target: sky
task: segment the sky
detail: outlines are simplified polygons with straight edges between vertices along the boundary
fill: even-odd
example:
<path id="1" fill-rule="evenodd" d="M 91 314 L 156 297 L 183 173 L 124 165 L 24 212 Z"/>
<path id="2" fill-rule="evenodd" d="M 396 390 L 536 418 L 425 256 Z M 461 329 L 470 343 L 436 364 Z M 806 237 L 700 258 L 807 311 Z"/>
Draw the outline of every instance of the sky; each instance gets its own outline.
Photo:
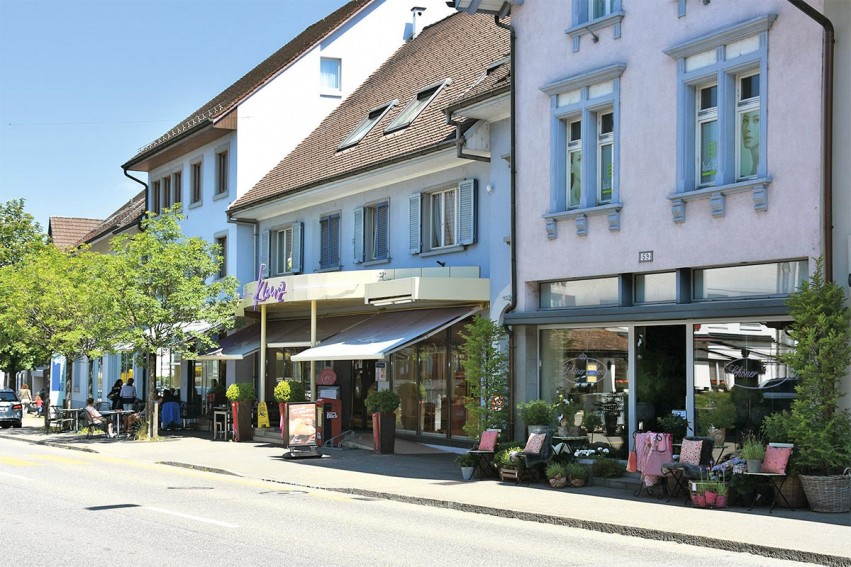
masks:
<path id="1" fill-rule="evenodd" d="M 141 185 L 125 177 L 120 166 L 145 146 L 214 97 L 306 28 L 346 3 L 341 0 L 0 0 L 0 203 L 24 197 L 26 209 L 46 233 L 50 216 L 105 219 L 143 189 Z M 145 173 L 130 173 L 144 181 Z"/>

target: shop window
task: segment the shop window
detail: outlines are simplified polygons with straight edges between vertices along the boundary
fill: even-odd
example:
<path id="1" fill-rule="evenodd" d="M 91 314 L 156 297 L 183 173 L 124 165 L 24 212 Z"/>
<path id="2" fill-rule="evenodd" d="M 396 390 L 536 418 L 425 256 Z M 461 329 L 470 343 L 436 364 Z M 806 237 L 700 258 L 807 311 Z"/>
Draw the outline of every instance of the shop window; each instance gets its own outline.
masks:
<path id="1" fill-rule="evenodd" d="M 540 284 L 540 309 L 552 309 L 576 307 L 585 307 L 609 305 L 617 305 L 619 297 L 619 281 L 618 277 L 550 282 Z"/>
<path id="2" fill-rule="evenodd" d="M 704 300 L 723 300 L 772 296 L 783 296 L 794 292 L 800 284 L 808 278 L 808 263 L 804 260 L 796 261 L 738 266 L 721 267 L 695 270 L 693 274 L 693 299 L 697 301 Z"/>

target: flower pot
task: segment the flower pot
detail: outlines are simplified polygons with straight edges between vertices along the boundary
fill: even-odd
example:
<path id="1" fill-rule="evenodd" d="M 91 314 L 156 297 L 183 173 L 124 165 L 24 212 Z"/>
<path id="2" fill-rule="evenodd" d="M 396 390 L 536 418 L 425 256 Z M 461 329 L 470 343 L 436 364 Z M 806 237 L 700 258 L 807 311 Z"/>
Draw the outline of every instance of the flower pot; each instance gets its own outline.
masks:
<path id="1" fill-rule="evenodd" d="M 245 401 L 241 402 L 231 402 L 233 417 L 233 440 L 237 442 L 253 441 L 253 428 L 251 419 L 252 415 L 252 402 Z"/>
<path id="2" fill-rule="evenodd" d="M 747 459 L 747 472 L 752 473 L 761 473 L 762 460 L 751 459 Z"/>
<path id="3" fill-rule="evenodd" d="M 715 506 L 716 504 L 717 494 L 714 492 L 710 491 L 706 491 L 704 495 L 706 505 L 709 506 Z"/>
<path id="4" fill-rule="evenodd" d="M 720 495 L 720 494 L 716 496 L 715 503 L 715 507 L 718 508 L 726 508 L 728 504 L 728 496 L 726 495 Z"/>
<path id="5" fill-rule="evenodd" d="M 570 482 L 571 486 L 572 486 L 576 488 L 583 487 L 585 484 L 585 479 L 579 478 L 574 478 L 576 479 L 571 479 Z"/>
<path id="6" fill-rule="evenodd" d="M 793 474 L 787 477 L 781 488 L 780 493 L 783 497 L 777 499 L 777 506 L 785 506 L 787 501 L 792 508 L 805 508 L 809 507 L 808 501 L 804 492 L 803 485 L 798 474 Z"/>
<path id="7" fill-rule="evenodd" d="M 381 454 L 389 454 L 394 453 L 395 441 L 395 413 L 373 413 L 373 426 L 374 448 L 375 452 Z"/>
<path id="8" fill-rule="evenodd" d="M 549 483 L 551 487 L 556 488 L 564 488 L 567 483 L 567 477 L 555 477 L 549 479 Z"/>
<path id="9" fill-rule="evenodd" d="M 695 507 L 702 508 L 706 508 L 706 503 L 705 494 L 693 493 L 691 497 L 693 503 Z"/>
<path id="10" fill-rule="evenodd" d="M 462 476 L 463 480 L 471 480 L 473 476 L 475 469 L 475 467 L 461 467 Z"/>

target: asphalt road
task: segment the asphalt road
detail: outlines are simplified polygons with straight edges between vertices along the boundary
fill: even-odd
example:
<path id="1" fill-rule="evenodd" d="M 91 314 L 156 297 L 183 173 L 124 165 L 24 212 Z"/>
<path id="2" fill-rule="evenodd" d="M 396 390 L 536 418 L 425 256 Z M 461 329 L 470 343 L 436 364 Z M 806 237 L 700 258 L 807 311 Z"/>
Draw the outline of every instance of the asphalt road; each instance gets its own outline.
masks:
<path id="1" fill-rule="evenodd" d="M 299 490 L 280 484 L 59 448 L 0 439 L 0 517 L 3 525 L 0 564 L 33 566 L 148 565 L 183 566 L 254 565 L 323 566 L 350 565 L 427 566 L 610 565 L 622 563 L 632 566 L 778 566 L 796 563 L 667 542 L 647 541 L 636 538 L 339 494 L 325 491 Z"/>

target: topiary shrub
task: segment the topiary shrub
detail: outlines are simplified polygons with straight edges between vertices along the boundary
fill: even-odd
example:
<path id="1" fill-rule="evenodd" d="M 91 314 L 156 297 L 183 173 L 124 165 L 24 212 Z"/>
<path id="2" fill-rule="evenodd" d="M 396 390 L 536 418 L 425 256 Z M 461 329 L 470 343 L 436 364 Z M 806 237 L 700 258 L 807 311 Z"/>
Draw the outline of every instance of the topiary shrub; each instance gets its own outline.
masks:
<path id="1" fill-rule="evenodd" d="M 371 414 L 378 413 L 391 413 L 396 411 L 399 407 L 401 403 L 400 397 L 393 390 L 379 390 L 371 391 L 367 396 L 365 400 L 366 411 Z"/>
<path id="2" fill-rule="evenodd" d="M 247 383 L 232 383 L 227 389 L 225 395 L 229 401 L 234 402 L 254 401 L 256 398 L 256 392 L 253 384 Z"/>
<path id="3" fill-rule="evenodd" d="M 273 394 L 276 402 L 301 402 L 305 401 L 305 389 L 301 382 L 294 380 L 279 381 L 275 386 Z"/>

